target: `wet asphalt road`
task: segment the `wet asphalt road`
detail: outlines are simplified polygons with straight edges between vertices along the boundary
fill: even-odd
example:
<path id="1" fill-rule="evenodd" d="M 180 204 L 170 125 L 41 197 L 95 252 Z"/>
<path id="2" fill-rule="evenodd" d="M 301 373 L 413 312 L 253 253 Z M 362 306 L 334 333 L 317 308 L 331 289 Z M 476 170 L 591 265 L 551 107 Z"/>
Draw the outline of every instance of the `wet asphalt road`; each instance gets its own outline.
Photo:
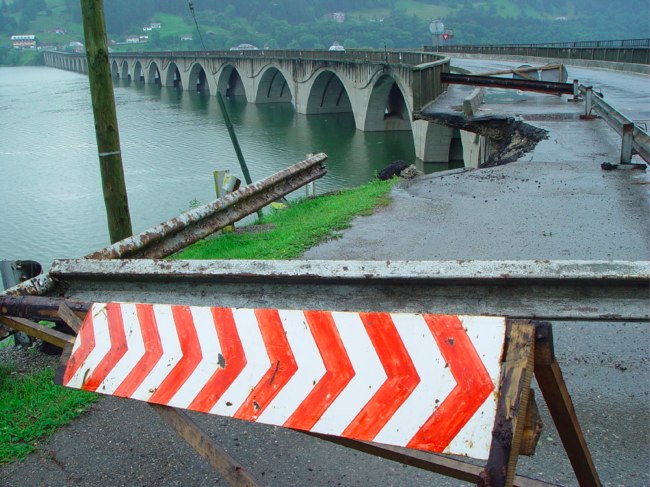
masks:
<path id="1" fill-rule="evenodd" d="M 497 168 L 433 175 L 404 183 L 393 191 L 393 203 L 371 216 L 359 218 L 341 237 L 306 252 L 306 259 L 603 259 L 650 260 L 649 176 L 635 171 L 602 172 L 599 163 L 616 158 L 619 140 L 602 121 L 585 122 L 559 115 L 556 119 L 529 122 L 549 130 L 549 137 L 518 162 Z M 605 486 L 650 486 L 650 329 L 647 323 L 554 323 L 556 353 L 597 467 Z M 226 485 L 212 470 L 178 439 L 147 405 L 108 397 L 100 401 L 92 411 L 57 433 L 25 461 L 0 468 L 0 486 Z M 193 414 L 202 427 L 265 484 L 283 486 L 330 485 L 445 486 L 463 483 L 339 447 L 285 429 Z M 518 473 L 565 485 L 576 485 L 561 445 L 538 393 L 545 428 L 535 457 L 520 459 Z M 561 113 L 573 110 L 564 99 L 547 101 L 555 110 L 536 98 L 530 103 L 514 97 L 511 106 L 486 103 L 483 110 L 515 110 L 522 114 Z M 603 77 L 629 78 L 640 84 L 639 76 L 604 72 Z"/>

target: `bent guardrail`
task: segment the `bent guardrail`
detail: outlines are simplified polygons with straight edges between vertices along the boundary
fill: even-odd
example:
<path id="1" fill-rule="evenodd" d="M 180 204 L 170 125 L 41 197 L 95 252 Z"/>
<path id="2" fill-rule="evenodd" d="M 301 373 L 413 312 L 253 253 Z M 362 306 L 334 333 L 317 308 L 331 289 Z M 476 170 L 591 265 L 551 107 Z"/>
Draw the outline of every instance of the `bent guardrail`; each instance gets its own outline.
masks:
<path id="1" fill-rule="evenodd" d="M 213 233 L 219 229 L 229 225 L 263 208 L 272 202 L 325 175 L 326 171 L 324 164 L 327 154 L 320 153 L 312 156 L 259 182 L 247 186 L 205 205 L 185 213 L 168 221 L 91 254 L 86 258 L 97 259 L 145 258 L 163 258 Z"/>

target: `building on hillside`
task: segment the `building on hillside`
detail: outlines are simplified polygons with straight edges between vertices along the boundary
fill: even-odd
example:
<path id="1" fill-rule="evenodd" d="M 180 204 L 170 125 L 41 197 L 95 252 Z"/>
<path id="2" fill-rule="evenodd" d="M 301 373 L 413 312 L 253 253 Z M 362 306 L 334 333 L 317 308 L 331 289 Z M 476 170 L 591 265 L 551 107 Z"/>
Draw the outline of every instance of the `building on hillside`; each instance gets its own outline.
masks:
<path id="1" fill-rule="evenodd" d="M 140 37 L 137 35 L 130 35 L 125 38 L 127 44 L 132 44 L 141 42 L 140 41 Z"/>
<path id="2" fill-rule="evenodd" d="M 331 17 L 337 22 L 341 23 L 345 22 L 346 18 L 346 14 L 343 12 L 335 12 L 331 14 Z"/>
<path id="3" fill-rule="evenodd" d="M 154 29 L 161 29 L 162 25 L 161 22 L 151 22 L 150 25 L 151 28 Z"/>
<path id="4" fill-rule="evenodd" d="M 187 35 L 182 35 L 180 38 L 181 41 L 193 41 L 193 36 L 190 34 L 185 34 Z"/>
<path id="5" fill-rule="evenodd" d="M 12 35 L 11 38 L 12 46 L 16 49 L 35 48 L 36 44 L 36 39 L 35 35 L 27 34 L 23 34 L 19 35 Z"/>
<path id="6" fill-rule="evenodd" d="M 71 41 L 69 44 L 68 50 L 70 50 L 77 53 L 83 53 L 84 51 L 84 44 L 78 41 Z"/>

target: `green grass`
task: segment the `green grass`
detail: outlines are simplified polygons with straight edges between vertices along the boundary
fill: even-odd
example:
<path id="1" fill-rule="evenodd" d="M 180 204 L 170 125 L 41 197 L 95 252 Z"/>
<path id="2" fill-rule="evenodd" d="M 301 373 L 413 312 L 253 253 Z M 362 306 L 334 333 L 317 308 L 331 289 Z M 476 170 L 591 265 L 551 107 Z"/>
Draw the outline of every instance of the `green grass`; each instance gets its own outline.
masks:
<path id="1" fill-rule="evenodd" d="M 67 389 L 53 384 L 54 373 L 52 369 L 48 368 L 31 375 L 22 376 L 16 373 L 10 365 L 0 363 L 0 465 L 22 459 L 35 449 L 37 445 L 62 426 L 86 411 L 98 398 L 97 394 Z"/>
<path id="2" fill-rule="evenodd" d="M 371 214 L 376 206 L 388 204 L 387 194 L 397 180 L 385 181 L 375 180 L 363 186 L 292 203 L 285 209 L 275 211 L 263 217 L 259 223 L 274 225 L 272 230 L 259 233 L 227 233 L 214 238 L 199 242 L 175 255 L 174 259 L 289 259 L 298 257 L 309 248 L 328 238 L 336 237 L 339 231 L 349 227 L 354 216 Z"/>
<path id="3" fill-rule="evenodd" d="M 161 37 L 165 37 L 170 36 L 179 37 L 186 34 L 192 34 L 196 31 L 194 25 L 186 22 L 185 19 L 179 16 L 157 12 L 153 17 L 153 21 L 161 22 L 161 26 L 160 33 Z"/>
<path id="4" fill-rule="evenodd" d="M 398 0 L 396 3 L 396 7 L 403 9 L 408 15 L 414 15 L 420 18 L 429 19 L 443 18 L 453 13 L 455 9 L 441 5 L 433 5 L 413 0 Z"/>

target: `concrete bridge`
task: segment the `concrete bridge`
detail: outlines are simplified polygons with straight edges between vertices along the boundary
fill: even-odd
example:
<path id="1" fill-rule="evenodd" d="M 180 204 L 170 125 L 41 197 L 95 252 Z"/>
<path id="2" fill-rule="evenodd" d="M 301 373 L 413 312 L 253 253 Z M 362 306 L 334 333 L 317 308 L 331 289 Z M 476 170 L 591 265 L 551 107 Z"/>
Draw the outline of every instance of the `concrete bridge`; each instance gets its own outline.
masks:
<path id="1" fill-rule="evenodd" d="M 239 51 L 179 52 L 166 51 L 110 54 L 111 73 L 115 78 L 160 85 L 188 91 L 204 91 L 216 96 L 217 92 L 225 96 L 245 96 L 249 103 L 292 103 L 297 113 L 309 115 L 346 112 L 352 112 L 358 131 L 412 131 L 417 159 L 427 162 L 449 162 L 451 151 L 457 151 L 458 144 L 452 144 L 452 140 L 460 140 L 459 131 L 415 118 L 424 107 L 445 92 L 446 86 L 440 80 L 440 73 L 449 71 L 449 58 L 429 52 L 405 51 L 373 51 L 367 50 L 329 51 L 243 50 Z M 87 74 L 87 63 L 84 55 L 59 52 L 45 52 L 45 65 Z"/>

